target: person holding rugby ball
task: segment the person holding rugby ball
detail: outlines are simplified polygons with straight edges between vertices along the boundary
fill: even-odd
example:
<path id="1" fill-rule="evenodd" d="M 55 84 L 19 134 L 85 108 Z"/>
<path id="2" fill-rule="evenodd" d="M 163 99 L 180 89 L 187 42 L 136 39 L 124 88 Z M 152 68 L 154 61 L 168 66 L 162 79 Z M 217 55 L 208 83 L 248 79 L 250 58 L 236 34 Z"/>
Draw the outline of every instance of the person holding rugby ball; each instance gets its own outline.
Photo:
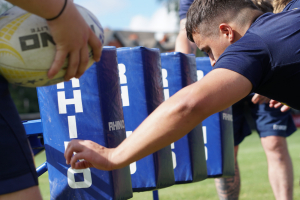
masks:
<path id="1" fill-rule="evenodd" d="M 51 78 L 57 73 L 62 66 L 66 58 L 70 59 L 67 72 L 65 76 L 65 80 L 69 80 L 73 77 L 79 78 L 85 71 L 89 59 L 88 50 L 88 45 L 90 45 L 93 51 L 94 61 L 99 61 L 101 54 L 101 42 L 86 23 L 77 10 L 72 0 L 49 0 L 47 1 L 33 0 L 24 1 L 20 0 L 8 0 L 9 2 L 43 18 L 47 19 L 48 25 L 56 45 L 56 54 L 55 59 L 48 73 L 48 77 Z M 0 75 L 0 158 L 1 162 L 0 167 L 0 200 L 37 200 L 42 199 L 38 186 L 38 179 L 27 137 L 24 128 L 14 104 L 9 94 L 7 81 Z"/>

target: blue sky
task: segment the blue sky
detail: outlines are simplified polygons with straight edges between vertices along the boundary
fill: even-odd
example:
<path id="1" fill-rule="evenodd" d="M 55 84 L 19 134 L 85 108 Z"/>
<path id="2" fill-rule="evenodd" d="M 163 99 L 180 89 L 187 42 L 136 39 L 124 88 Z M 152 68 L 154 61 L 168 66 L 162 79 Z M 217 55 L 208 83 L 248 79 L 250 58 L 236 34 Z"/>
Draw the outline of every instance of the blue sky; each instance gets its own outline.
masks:
<path id="1" fill-rule="evenodd" d="M 85 7 L 95 14 L 104 28 L 109 28 L 115 30 L 124 30 L 147 31 L 161 32 L 178 31 L 178 22 L 176 17 L 177 13 L 168 13 L 164 5 L 156 0 L 74 0 L 74 2 L 81 5 Z"/>

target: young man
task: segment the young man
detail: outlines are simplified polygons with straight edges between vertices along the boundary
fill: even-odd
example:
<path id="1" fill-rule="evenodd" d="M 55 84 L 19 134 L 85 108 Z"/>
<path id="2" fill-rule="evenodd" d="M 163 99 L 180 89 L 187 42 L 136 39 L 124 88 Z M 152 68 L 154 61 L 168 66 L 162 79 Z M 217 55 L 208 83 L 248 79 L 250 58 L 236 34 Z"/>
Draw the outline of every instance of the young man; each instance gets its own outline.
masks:
<path id="1" fill-rule="evenodd" d="M 278 109 L 269 107 L 269 99 L 263 96 L 254 93 L 249 95 L 237 103 L 232 106 L 233 115 L 235 162 L 235 176 L 231 178 L 221 178 L 215 179 L 216 188 L 220 199 L 238 199 L 240 190 L 240 177 L 238 164 L 237 160 L 238 146 L 244 139 L 247 136 L 251 134 L 251 130 L 247 122 L 245 115 L 245 106 L 250 110 L 262 143 L 267 158 L 268 164 L 269 179 L 276 199 L 292 199 L 293 193 L 293 169 L 291 160 L 287 146 L 286 137 L 292 134 L 296 129 L 291 116 L 290 111 L 286 112 L 282 112 Z M 187 39 L 185 27 L 186 19 L 186 14 L 193 0 L 181 0 L 179 13 L 180 15 L 180 31 L 177 38 L 175 51 L 186 53 L 196 53 L 192 51 L 196 45 Z M 254 3 L 262 12 L 272 12 L 273 8 L 271 3 L 267 1 L 259 1 L 255 0 Z M 278 127 L 282 127 L 279 130 Z"/>
<path id="2" fill-rule="evenodd" d="M 8 84 L 4 78 L 0 75 L 0 159 L 0 200 L 35 200 L 42 199 L 38 186 L 38 180 L 31 152 L 24 128 L 22 124 L 17 111 L 8 92 Z M 47 1 L 33 0 L 24 1 L 20 0 L 9 0 L 9 2 L 40 16 L 48 20 L 48 24 L 57 47 L 57 51 L 55 59 L 51 68 L 48 74 L 49 78 L 53 77 L 61 67 L 69 54 L 69 64 L 67 73 L 64 79 L 68 80 L 74 76 L 79 77 L 85 71 L 88 59 L 88 44 L 92 47 L 94 54 L 94 59 L 98 61 L 100 57 L 101 42 L 95 35 L 78 12 L 72 1 L 73 0 L 51 0 Z"/>
<path id="3" fill-rule="evenodd" d="M 186 28 L 188 37 L 191 41 L 196 43 L 197 47 L 208 54 L 215 69 L 199 81 L 182 89 L 162 104 L 145 119 L 135 131 L 116 148 L 106 148 L 91 141 L 71 140 L 65 152 L 66 162 L 76 169 L 91 167 L 95 167 L 102 170 L 111 170 L 124 167 L 172 143 L 186 134 L 211 114 L 221 111 L 237 102 L 252 92 L 255 92 L 276 100 L 272 105 L 282 102 L 300 110 L 300 94 L 296 91 L 300 86 L 300 45 L 299 41 L 300 35 L 300 9 L 274 14 L 270 13 L 264 14 L 249 0 L 195 0 L 188 11 Z M 85 160 L 76 162 L 81 159 Z"/>

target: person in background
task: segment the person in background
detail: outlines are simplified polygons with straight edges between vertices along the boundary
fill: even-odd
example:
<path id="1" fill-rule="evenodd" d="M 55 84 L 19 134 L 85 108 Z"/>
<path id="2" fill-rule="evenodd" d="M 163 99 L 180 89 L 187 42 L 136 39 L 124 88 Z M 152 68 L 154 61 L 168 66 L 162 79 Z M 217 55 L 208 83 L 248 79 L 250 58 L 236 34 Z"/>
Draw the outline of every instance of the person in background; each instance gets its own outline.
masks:
<path id="1" fill-rule="evenodd" d="M 65 80 L 75 77 L 79 78 L 85 71 L 89 58 L 88 44 L 93 49 L 93 57 L 95 61 L 99 61 L 101 54 L 101 42 L 86 23 L 77 10 L 72 0 L 49 0 L 47 1 L 33 0 L 24 1 L 20 0 L 8 0 L 9 2 L 30 12 L 46 19 L 56 45 L 56 55 L 52 65 L 48 73 L 48 77 L 51 78 L 59 71 L 68 55 L 69 63 L 67 72 L 65 76 Z M 32 156 L 31 151 L 26 135 L 25 131 L 17 111 L 9 94 L 7 81 L 0 75 L 0 167 L 0 200 L 38 200 L 42 199 L 38 186 L 38 179 Z"/>
<path id="2" fill-rule="evenodd" d="M 240 191 L 240 176 L 237 158 L 239 144 L 243 141 L 245 137 L 251 134 L 251 130 L 245 116 L 247 111 L 251 113 L 256 126 L 256 129 L 261 139 L 261 143 L 266 154 L 268 165 L 269 180 L 273 190 L 276 199 L 292 199 L 293 193 L 293 169 L 291 159 L 288 150 L 286 139 L 289 136 L 296 130 L 296 128 L 291 116 L 290 111 L 282 112 L 275 108 L 271 108 L 268 106 L 270 99 L 261 95 L 253 93 L 232 106 L 234 134 L 235 176 L 231 178 L 216 178 L 215 183 L 220 200 L 231 199 L 238 199 Z M 186 19 L 186 14 L 193 0 L 181 0 L 179 13 L 180 17 L 180 31 L 177 37 L 175 51 L 181 52 L 187 54 L 192 53 L 196 55 L 196 44 L 189 41 L 187 35 L 185 27 Z M 252 0 L 255 5 L 263 12 L 273 12 L 272 2 L 265 0 Z M 282 4 L 277 1 L 277 8 Z"/>

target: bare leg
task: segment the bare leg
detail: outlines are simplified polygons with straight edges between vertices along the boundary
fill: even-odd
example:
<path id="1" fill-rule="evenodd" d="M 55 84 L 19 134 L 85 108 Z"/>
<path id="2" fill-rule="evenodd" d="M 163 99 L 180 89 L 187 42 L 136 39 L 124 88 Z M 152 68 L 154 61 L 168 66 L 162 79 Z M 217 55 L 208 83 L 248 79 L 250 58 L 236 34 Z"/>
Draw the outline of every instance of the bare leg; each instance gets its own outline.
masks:
<path id="1" fill-rule="evenodd" d="M 215 179 L 215 182 L 218 194 L 220 200 L 238 200 L 240 191 L 240 177 L 239 170 L 238 166 L 237 159 L 238 146 L 235 146 L 234 149 L 235 167 L 235 175 L 234 177 L 226 178 L 219 178 Z"/>
<path id="2" fill-rule="evenodd" d="M 293 200 L 293 168 L 291 159 L 287 147 L 286 138 L 278 136 L 269 136 L 267 137 L 261 138 L 261 142 L 264 149 L 267 157 L 268 167 L 268 171 L 269 179 L 274 195 L 277 200 Z"/>
<path id="3" fill-rule="evenodd" d="M 38 186 L 34 186 L 29 188 L 15 192 L 3 195 L 0 195 L 0 200 L 42 200 L 42 199 L 39 188 Z"/>

